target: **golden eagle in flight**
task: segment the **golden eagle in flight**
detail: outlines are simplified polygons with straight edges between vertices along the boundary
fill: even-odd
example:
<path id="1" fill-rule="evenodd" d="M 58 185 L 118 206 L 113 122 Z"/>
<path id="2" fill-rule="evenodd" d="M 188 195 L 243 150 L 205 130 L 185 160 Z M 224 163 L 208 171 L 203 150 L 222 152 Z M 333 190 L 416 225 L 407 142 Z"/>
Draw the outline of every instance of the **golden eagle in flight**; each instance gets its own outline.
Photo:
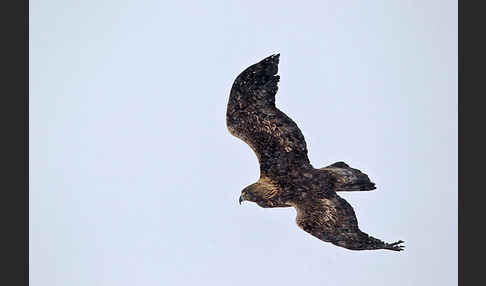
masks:
<path id="1" fill-rule="evenodd" d="M 238 202 L 251 201 L 264 208 L 281 207 L 294 207 L 297 212 L 296 223 L 300 228 L 323 241 L 352 250 L 370 250 L 385 249 L 397 251 L 403 250 L 403 241 L 388 243 L 370 236 L 359 229 L 355 213 L 351 205 L 335 193 L 341 191 L 370 191 L 375 189 L 375 184 L 371 182 L 367 175 L 356 169 L 350 167 L 343 162 L 338 162 L 326 167 L 317 169 L 312 166 L 307 156 L 307 149 L 304 137 L 295 122 L 275 106 L 275 96 L 277 92 L 279 79 L 278 73 L 279 53 L 268 57 L 244 70 L 235 80 L 231 90 L 226 114 L 227 126 L 231 134 L 246 142 L 256 154 L 260 167 L 260 176 L 259 180 L 243 189 Z"/>

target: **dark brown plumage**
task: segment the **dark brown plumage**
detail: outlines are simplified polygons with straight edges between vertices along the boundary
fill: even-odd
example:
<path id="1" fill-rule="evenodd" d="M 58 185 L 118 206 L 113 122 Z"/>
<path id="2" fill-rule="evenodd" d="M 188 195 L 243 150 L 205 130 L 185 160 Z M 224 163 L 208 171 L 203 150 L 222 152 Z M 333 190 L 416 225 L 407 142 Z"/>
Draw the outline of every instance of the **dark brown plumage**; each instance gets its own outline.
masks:
<path id="1" fill-rule="evenodd" d="M 316 169 L 309 163 L 305 139 L 296 123 L 275 106 L 275 96 L 278 89 L 278 73 L 279 54 L 266 58 L 243 71 L 235 80 L 231 90 L 226 116 L 227 126 L 231 134 L 246 142 L 254 151 L 259 161 L 261 179 L 243 189 L 240 199 L 254 202 L 263 208 L 280 207 L 294 207 L 297 211 L 296 224 L 305 231 L 322 240 L 352 250 L 363 250 L 386 249 L 398 251 L 403 250 L 402 241 L 387 243 L 372 237 L 359 230 L 355 213 L 350 204 L 337 195 L 337 191 L 369 191 L 375 189 L 375 184 L 371 182 L 366 174 L 340 161 L 324 168 Z"/>

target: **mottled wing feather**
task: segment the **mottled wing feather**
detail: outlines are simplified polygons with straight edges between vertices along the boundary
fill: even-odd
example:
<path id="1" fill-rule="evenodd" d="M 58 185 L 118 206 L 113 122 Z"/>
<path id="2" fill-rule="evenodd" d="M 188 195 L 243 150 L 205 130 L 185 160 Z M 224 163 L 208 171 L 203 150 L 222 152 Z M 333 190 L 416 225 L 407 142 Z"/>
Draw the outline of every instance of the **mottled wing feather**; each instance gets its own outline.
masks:
<path id="1" fill-rule="evenodd" d="M 318 170 L 329 173 L 330 177 L 334 183 L 334 191 L 369 191 L 376 190 L 375 183 L 371 182 L 368 176 L 357 169 L 352 168 L 343 162 L 337 162 L 333 164 L 324 168 Z"/>
<path id="2" fill-rule="evenodd" d="M 310 166 L 305 139 L 295 122 L 275 107 L 275 95 L 278 89 L 279 76 L 276 75 L 278 71 L 279 55 L 273 55 L 246 69 L 236 78 L 231 90 L 226 114 L 227 124 L 230 133 L 246 142 L 254 151 L 258 158 L 262 175 L 274 178 L 284 175 L 290 171 Z"/>
<path id="3" fill-rule="evenodd" d="M 338 246 L 353 250 L 368 250 L 379 249 L 402 250 L 403 247 L 399 245 L 402 241 L 394 243 L 387 243 L 371 236 L 359 230 L 356 216 L 353 209 L 350 204 L 333 192 L 321 198 L 302 204 L 295 206 L 297 211 L 297 225 L 305 231 L 325 242 L 329 242 Z"/>

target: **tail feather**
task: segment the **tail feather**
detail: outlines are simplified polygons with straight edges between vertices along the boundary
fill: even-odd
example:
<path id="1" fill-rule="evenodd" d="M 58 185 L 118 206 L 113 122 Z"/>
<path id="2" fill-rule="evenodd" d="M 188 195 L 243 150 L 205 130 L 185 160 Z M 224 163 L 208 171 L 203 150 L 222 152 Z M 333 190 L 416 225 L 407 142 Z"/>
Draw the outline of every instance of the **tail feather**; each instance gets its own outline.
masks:
<path id="1" fill-rule="evenodd" d="M 376 189 L 375 183 L 371 182 L 368 176 L 357 169 L 352 168 L 344 162 L 338 162 L 318 170 L 324 171 L 329 173 L 334 180 L 335 186 L 335 191 L 370 191 Z"/>

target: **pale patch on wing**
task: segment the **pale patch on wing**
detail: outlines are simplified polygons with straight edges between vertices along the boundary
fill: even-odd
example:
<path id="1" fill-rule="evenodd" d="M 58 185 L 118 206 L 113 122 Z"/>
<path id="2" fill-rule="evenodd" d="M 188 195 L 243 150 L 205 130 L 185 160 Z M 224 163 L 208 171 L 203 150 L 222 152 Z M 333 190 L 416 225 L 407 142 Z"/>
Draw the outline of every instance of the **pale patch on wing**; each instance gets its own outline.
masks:
<path id="1" fill-rule="evenodd" d="M 318 219 L 321 225 L 322 224 L 331 222 L 335 226 L 337 222 L 337 211 L 334 203 L 327 199 L 320 199 L 321 206 L 320 210 L 322 213 Z"/>

